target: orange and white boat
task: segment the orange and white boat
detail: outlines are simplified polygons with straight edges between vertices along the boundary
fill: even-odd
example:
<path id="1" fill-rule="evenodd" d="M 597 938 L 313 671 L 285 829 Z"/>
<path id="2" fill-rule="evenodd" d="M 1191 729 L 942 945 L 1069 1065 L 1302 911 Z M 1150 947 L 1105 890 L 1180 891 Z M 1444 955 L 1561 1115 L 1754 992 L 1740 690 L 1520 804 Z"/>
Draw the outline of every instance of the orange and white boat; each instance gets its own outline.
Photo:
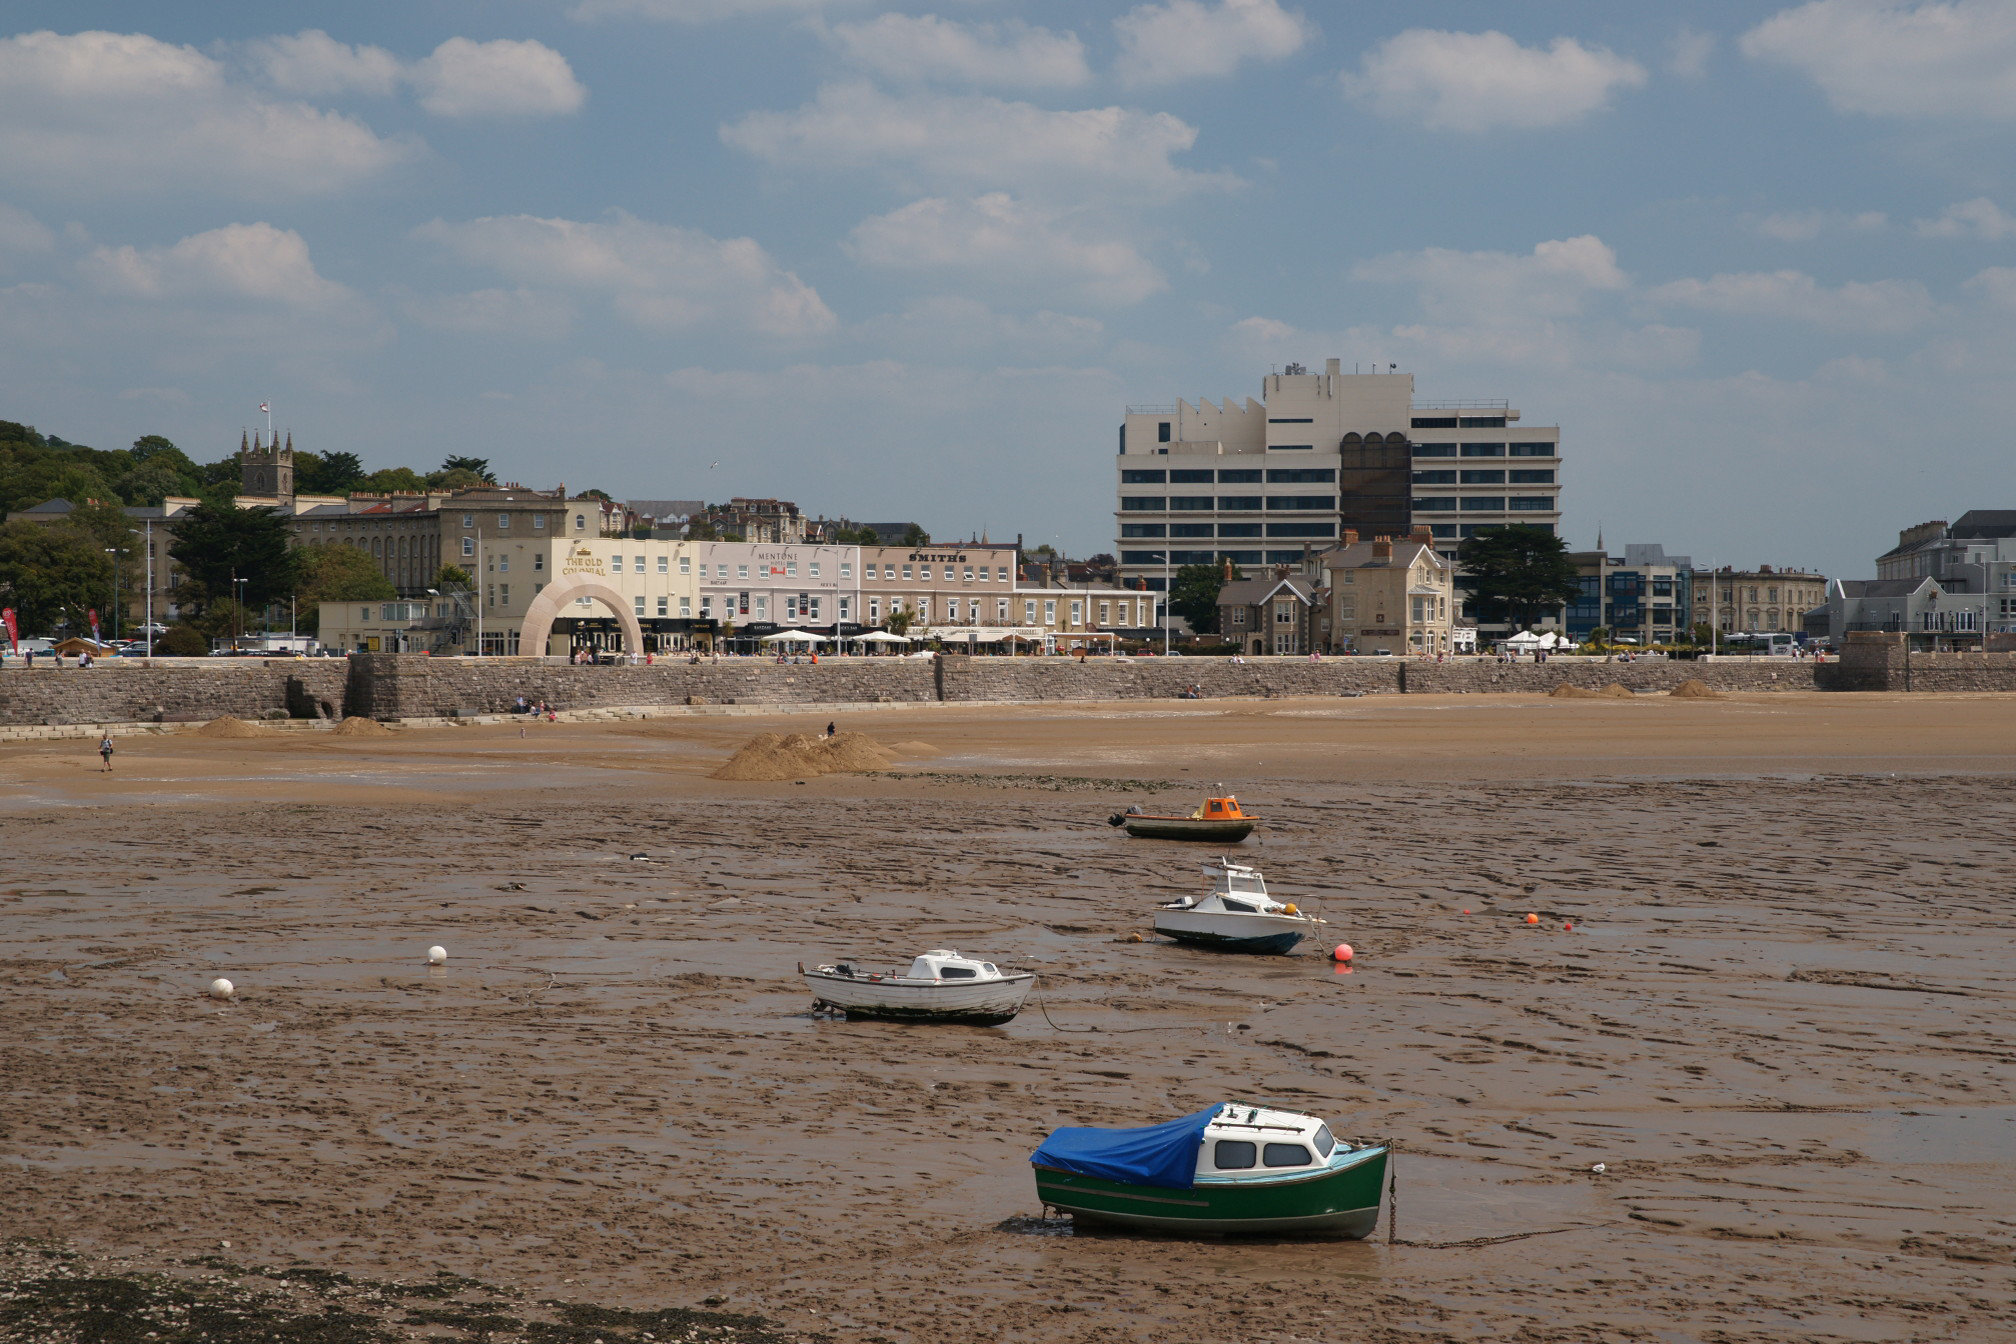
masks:
<path id="1" fill-rule="evenodd" d="M 1134 837 L 1226 843 L 1236 843 L 1246 838 L 1258 823 L 1258 818 L 1243 812 L 1235 796 L 1225 795 L 1207 798 L 1199 808 L 1187 815 L 1165 815 L 1144 813 L 1137 808 L 1112 815 L 1108 824 L 1124 828 Z"/>

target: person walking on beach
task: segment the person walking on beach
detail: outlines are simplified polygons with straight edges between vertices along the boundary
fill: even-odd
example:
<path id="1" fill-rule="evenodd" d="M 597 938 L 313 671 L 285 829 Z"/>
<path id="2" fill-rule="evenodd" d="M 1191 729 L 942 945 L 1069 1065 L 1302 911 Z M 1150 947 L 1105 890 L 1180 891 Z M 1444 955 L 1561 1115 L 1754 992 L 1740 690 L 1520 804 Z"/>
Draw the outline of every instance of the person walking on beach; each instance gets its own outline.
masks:
<path id="1" fill-rule="evenodd" d="M 836 723 L 830 720 L 826 730 L 826 735 L 829 739 L 835 737 L 837 733 Z"/>
<path id="2" fill-rule="evenodd" d="M 113 739 L 109 733 L 101 738 L 97 749 L 103 762 L 102 772 L 112 772 L 112 759 L 115 749 Z"/>

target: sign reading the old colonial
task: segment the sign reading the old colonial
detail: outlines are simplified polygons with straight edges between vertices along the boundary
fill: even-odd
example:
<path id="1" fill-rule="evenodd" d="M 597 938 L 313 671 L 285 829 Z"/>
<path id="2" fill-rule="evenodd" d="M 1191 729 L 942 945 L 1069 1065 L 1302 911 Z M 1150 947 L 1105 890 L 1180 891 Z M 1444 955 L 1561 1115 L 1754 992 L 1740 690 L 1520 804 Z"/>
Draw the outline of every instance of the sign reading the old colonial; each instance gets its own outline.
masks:
<path id="1" fill-rule="evenodd" d="M 591 574 L 607 577 L 605 561 L 591 552 L 585 547 L 576 547 L 565 559 L 561 569 L 562 575 Z"/>

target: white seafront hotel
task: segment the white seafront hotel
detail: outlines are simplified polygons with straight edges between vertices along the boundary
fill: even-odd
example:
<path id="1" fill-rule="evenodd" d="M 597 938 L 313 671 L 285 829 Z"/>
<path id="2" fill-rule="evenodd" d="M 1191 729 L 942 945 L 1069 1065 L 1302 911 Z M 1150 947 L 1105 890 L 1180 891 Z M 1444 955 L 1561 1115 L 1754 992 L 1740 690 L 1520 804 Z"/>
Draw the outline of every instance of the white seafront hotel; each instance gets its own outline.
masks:
<path id="1" fill-rule="evenodd" d="M 1120 581 L 1161 590 L 1166 568 L 1230 561 L 1254 576 L 1260 566 L 1301 563 L 1305 555 L 1333 549 L 1346 528 L 1363 538 L 1406 538 L 1416 524 L 1428 527 L 1439 554 L 1453 562 L 1459 542 L 1488 527 L 1520 522 L 1558 532 L 1561 464 L 1558 427 L 1524 426 L 1508 401 L 1416 401 L 1411 373 L 1342 373 L 1340 359 L 1330 359 L 1324 372 L 1311 375 L 1297 364 L 1263 379 L 1263 401 L 1130 406 L 1120 429 L 1116 525 Z"/>

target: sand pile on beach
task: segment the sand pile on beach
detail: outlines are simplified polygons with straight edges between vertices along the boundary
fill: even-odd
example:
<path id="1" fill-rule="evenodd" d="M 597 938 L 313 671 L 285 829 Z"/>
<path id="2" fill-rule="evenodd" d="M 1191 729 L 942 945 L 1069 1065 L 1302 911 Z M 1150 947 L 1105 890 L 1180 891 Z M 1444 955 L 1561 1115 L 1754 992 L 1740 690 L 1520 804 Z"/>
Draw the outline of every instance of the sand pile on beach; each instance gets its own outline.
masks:
<path id="1" fill-rule="evenodd" d="M 1579 686 L 1564 683 L 1555 687 L 1549 694 L 1551 698 L 1576 698 L 1580 699 L 1597 698 L 1602 698 L 1599 693 Z"/>
<path id="2" fill-rule="evenodd" d="M 273 736 L 272 731 L 231 716 L 222 716 L 208 722 L 193 730 L 196 735 L 212 738 L 238 739 Z"/>
<path id="3" fill-rule="evenodd" d="M 1633 692 L 1620 684 L 1612 682 L 1594 694 L 1606 698 L 1633 698 Z"/>
<path id="4" fill-rule="evenodd" d="M 887 769 L 895 762 L 888 749 L 862 733 L 842 733 L 829 737 L 798 734 L 758 734 L 743 745 L 731 759 L 711 774 L 714 779 L 747 781 L 779 781 L 808 778 L 831 773 L 852 773 Z"/>
<path id="5" fill-rule="evenodd" d="M 1715 691 L 1699 680 L 1690 678 L 1671 690 L 1668 694 L 1672 697 L 1694 699 L 1720 699 L 1725 697 L 1719 692 Z"/>
<path id="6" fill-rule="evenodd" d="M 887 745 L 886 750 L 895 755 L 917 757 L 937 756 L 942 754 L 941 749 L 929 743 L 916 740 L 910 740 Z"/>
<path id="7" fill-rule="evenodd" d="M 390 735 L 391 730 L 384 724 L 376 720 L 364 717 L 352 716 L 344 719 L 331 730 L 333 734 L 345 736 L 383 736 Z"/>

